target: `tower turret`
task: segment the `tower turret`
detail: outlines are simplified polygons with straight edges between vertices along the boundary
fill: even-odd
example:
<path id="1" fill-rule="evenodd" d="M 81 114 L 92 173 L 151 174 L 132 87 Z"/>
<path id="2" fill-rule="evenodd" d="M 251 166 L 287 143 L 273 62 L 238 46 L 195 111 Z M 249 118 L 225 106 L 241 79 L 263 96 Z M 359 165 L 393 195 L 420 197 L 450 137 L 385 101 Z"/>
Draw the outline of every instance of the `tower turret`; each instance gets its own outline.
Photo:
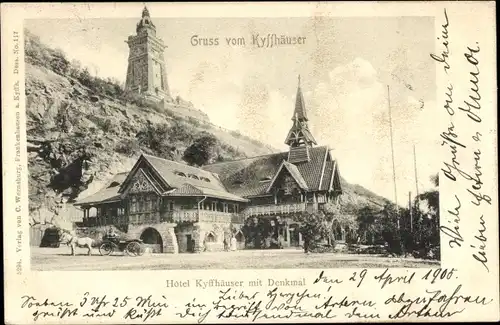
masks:
<path id="1" fill-rule="evenodd" d="M 309 161 L 309 148 L 315 145 L 316 141 L 312 135 L 308 127 L 308 120 L 303 96 L 300 83 L 300 75 L 299 77 L 295 107 L 293 116 L 292 117 L 293 124 L 286 138 L 285 142 L 290 148 L 288 159 L 289 163 L 297 163 Z"/>

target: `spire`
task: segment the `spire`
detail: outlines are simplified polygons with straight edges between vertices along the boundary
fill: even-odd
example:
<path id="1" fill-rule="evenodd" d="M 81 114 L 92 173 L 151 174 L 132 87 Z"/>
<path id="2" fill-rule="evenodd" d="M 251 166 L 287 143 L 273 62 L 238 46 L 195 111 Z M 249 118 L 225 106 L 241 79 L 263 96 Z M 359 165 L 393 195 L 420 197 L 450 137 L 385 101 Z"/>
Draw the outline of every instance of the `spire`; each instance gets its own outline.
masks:
<path id="1" fill-rule="evenodd" d="M 292 118 L 293 124 L 286 138 L 285 143 L 291 147 L 291 150 L 295 148 L 307 148 L 313 146 L 316 142 L 309 129 L 307 123 L 308 120 L 305 108 L 305 104 L 303 96 L 301 89 L 300 78 L 299 74 L 298 81 L 298 86 L 297 90 L 296 101 L 294 111 Z"/>
<path id="2" fill-rule="evenodd" d="M 149 11 L 146 6 L 145 6 L 143 10 L 142 15 L 143 19 L 145 17 L 150 17 Z"/>
<path id="3" fill-rule="evenodd" d="M 294 114 L 292 118 L 293 121 L 297 117 L 301 122 L 302 120 L 306 121 L 308 120 L 306 112 L 304 99 L 303 96 L 301 89 L 301 79 L 299 74 L 298 79 L 298 85 L 296 97 L 296 101 L 294 113 Z"/>

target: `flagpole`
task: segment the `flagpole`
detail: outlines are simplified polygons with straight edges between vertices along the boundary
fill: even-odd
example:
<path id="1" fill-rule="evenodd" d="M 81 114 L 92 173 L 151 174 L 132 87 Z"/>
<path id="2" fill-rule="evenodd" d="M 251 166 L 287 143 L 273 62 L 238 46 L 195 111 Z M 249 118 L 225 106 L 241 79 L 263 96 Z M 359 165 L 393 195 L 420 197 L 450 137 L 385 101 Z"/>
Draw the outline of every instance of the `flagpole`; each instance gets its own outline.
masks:
<path id="1" fill-rule="evenodd" d="M 416 192 L 416 196 L 417 198 L 419 194 L 418 185 L 417 167 L 416 159 L 416 156 L 415 145 L 413 145 L 414 161 L 414 168 L 415 178 Z"/>
<path id="2" fill-rule="evenodd" d="M 396 176 L 395 171 L 395 163 L 394 152 L 393 137 L 392 120 L 392 116 L 390 100 L 390 94 L 389 85 L 387 85 L 388 99 L 389 117 L 390 131 L 391 151 L 392 161 L 393 175 L 394 191 L 396 207 L 397 215 L 397 224 L 398 230 L 400 227 L 399 214 L 399 210 L 397 194 Z"/>

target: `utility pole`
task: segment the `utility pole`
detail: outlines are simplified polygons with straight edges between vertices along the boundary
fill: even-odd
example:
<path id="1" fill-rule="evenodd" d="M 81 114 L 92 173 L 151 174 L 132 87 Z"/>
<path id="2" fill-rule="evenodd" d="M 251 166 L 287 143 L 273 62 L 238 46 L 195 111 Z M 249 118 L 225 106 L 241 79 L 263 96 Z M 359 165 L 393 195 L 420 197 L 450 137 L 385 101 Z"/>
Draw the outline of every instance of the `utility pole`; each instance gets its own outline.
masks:
<path id="1" fill-rule="evenodd" d="M 409 193 L 409 202 L 408 202 L 410 217 L 410 229 L 412 233 L 413 231 L 413 212 L 411 198 L 411 190 Z"/>
<path id="2" fill-rule="evenodd" d="M 418 184 L 417 167 L 416 156 L 415 145 L 413 145 L 414 161 L 414 169 L 415 177 L 416 193 L 417 198 L 419 195 Z"/>
<path id="3" fill-rule="evenodd" d="M 393 140 L 392 119 L 392 115 L 390 101 L 390 94 L 389 85 L 387 85 L 388 99 L 389 117 L 390 131 L 391 151 L 392 161 L 393 175 L 394 191 L 396 207 L 397 215 L 397 226 L 399 231 L 400 226 L 399 213 L 399 209 L 397 195 L 397 188 L 396 181 L 395 166 L 394 149 Z"/>

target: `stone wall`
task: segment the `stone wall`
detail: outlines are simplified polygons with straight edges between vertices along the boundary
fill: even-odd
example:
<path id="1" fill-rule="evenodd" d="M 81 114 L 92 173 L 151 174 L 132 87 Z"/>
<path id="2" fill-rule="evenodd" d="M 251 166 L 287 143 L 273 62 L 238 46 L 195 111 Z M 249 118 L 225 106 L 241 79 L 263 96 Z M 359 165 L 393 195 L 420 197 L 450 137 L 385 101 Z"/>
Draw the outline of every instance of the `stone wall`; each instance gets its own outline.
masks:
<path id="1" fill-rule="evenodd" d="M 217 251 L 224 251 L 224 241 L 225 233 L 230 233 L 230 223 L 206 223 L 202 222 L 200 223 L 196 223 L 192 225 L 184 225 L 176 227 L 176 235 L 178 243 L 179 252 L 183 253 L 188 252 L 188 235 L 193 241 L 192 252 Z M 213 241 L 210 240 L 211 237 Z"/>
<path id="2" fill-rule="evenodd" d="M 178 248 L 179 253 L 184 253 L 188 252 L 188 247 L 187 236 L 191 234 L 191 239 L 197 240 L 194 237 L 194 226 L 192 225 L 182 225 L 184 226 L 179 226 L 175 228 L 175 232 Z"/>
<path id="3" fill-rule="evenodd" d="M 179 252 L 179 248 L 177 242 L 176 235 L 174 231 L 176 224 L 170 223 L 150 223 L 152 224 L 129 225 L 128 236 L 135 239 L 139 239 L 144 231 L 149 228 L 153 228 L 160 233 L 163 244 L 163 253 L 171 253 L 175 254 Z"/>

